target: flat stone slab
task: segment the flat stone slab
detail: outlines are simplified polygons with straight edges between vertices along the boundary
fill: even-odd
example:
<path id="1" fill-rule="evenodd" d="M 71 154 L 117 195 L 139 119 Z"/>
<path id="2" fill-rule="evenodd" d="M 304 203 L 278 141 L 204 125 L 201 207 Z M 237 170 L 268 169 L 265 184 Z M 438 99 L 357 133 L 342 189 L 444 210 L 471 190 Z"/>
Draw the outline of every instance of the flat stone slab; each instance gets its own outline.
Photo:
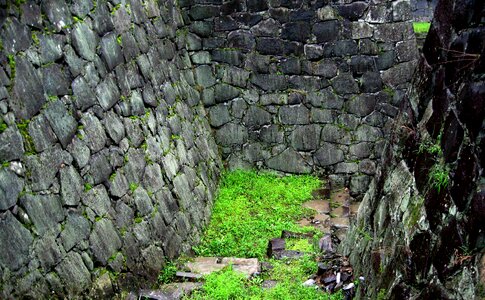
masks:
<path id="1" fill-rule="evenodd" d="M 195 273 L 190 272 L 186 272 L 178 271 L 176 273 L 176 277 L 178 277 L 184 280 L 197 280 L 202 278 L 203 276 L 203 275 Z"/>
<path id="2" fill-rule="evenodd" d="M 207 257 L 198 257 L 193 260 L 195 261 L 188 262 L 185 266 L 190 272 L 203 275 L 207 275 L 219 271 L 225 267 L 232 265 L 233 270 L 244 274 L 248 277 L 255 273 L 260 271 L 259 261 L 255 258 L 235 258 L 231 257 L 227 258 Z"/>
<path id="3" fill-rule="evenodd" d="M 179 283 L 173 283 L 164 285 L 158 290 L 140 290 L 138 294 L 138 299 L 143 299 L 166 300 L 175 300 L 182 299 L 184 296 L 189 295 L 195 290 L 200 289 L 203 283 L 184 282 Z"/>
<path id="4" fill-rule="evenodd" d="M 345 188 L 332 193 L 331 198 L 331 202 L 337 203 L 341 205 L 342 206 L 349 206 L 350 204 L 350 195 L 348 189 Z"/>
<path id="5" fill-rule="evenodd" d="M 303 203 L 303 207 L 304 207 L 315 210 L 316 211 L 321 214 L 326 214 L 330 213 L 330 202 L 326 200 L 313 200 Z"/>
<path id="6" fill-rule="evenodd" d="M 349 218 L 333 218 L 329 220 L 332 227 L 333 226 L 338 229 L 341 228 L 349 228 L 350 222 L 349 223 Z"/>

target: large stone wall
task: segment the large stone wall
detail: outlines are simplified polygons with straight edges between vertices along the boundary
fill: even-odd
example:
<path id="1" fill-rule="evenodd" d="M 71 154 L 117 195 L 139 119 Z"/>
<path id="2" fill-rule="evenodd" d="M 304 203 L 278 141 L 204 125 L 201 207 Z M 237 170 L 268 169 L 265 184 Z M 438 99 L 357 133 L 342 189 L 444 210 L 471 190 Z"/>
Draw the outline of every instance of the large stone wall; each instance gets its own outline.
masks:
<path id="1" fill-rule="evenodd" d="M 172 1 L 137 1 L 47 0 L 43 1 L 0 1 L 1 24 L 0 113 L 0 294 L 1 299 L 16 297 L 35 298 L 110 294 L 120 286 L 127 288 L 144 283 L 146 279 L 155 277 L 166 260 L 189 250 L 198 240 L 201 228 L 207 222 L 222 163 L 198 92 L 195 88 L 194 75 L 189 53 L 193 44 L 185 35 L 183 16 Z"/>
<path id="2" fill-rule="evenodd" d="M 202 95 L 217 142 L 221 148 L 223 158 L 230 168 L 267 168 L 289 173 L 308 173 L 331 174 L 330 179 L 337 184 L 350 186 L 355 196 L 365 191 L 376 168 L 376 161 L 383 149 L 390 122 L 397 115 L 399 103 L 415 68 L 417 53 L 411 22 L 411 9 L 409 1 L 335 1 L 331 4 L 327 1 L 250 0 L 246 1 L 190 0 L 178 2 L 185 8 L 190 24 L 187 34 L 195 68 L 195 78 Z"/>
<path id="3" fill-rule="evenodd" d="M 436 9 L 431 29 L 424 44 L 423 54 L 413 86 L 403 106 L 389 143 L 381 161 L 378 173 L 360 207 L 356 224 L 352 227 L 344 248 L 346 254 L 350 254 L 355 274 L 366 277 L 358 297 L 376 299 L 379 293 L 387 299 L 485 299 L 485 179 L 484 174 L 485 150 L 485 3 L 480 0 L 440 0 Z"/>

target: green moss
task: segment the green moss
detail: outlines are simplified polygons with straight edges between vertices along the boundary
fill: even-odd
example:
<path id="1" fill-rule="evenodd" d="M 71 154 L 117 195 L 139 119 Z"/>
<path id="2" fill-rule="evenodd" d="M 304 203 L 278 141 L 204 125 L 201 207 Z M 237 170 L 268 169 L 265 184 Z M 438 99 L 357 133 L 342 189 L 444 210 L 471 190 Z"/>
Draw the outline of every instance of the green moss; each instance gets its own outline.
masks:
<path id="1" fill-rule="evenodd" d="M 114 15 L 115 14 L 117 10 L 121 8 L 121 3 L 119 3 L 115 5 L 111 11 L 111 15 Z"/>
<path id="2" fill-rule="evenodd" d="M 28 155 L 32 155 L 36 153 L 34 144 L 33 140 L 28 131 L 28 126 L 30 122 L 30 120 L 24 120 L 18 123 L 17 122 L 17 127 L 23 138 L 24 144 L 25 154 Z"/>
<path id="3" fill-rule="evenodd" d="M 5 162 L 7 161 L 3 162 L 2 162 L 1 166 L 3 167 L 1 168 L 8 168 L 10 166 L 10 162 Z"/>
<path id="4" fill-rule="evenodd" d="M 8 127 L 8 125 L 4 122 L 3 118 L 0 118 L 0 134 L 4 132 Z"/>
<path id="5" fill-rule="evenodd" d="M 144 219 L 140 216 L 137 216 L 134 220 L 135 223 L 138 224 L 142 222 L 143 220 Z"/>
<path id="6" fill-rule="evenodd" d="M 40 41 L 36 33 L 37 32 L 32 32 L 32 39 L 34 43 L 34 45 L 37 45 L 37 47 L 40 43 Z"/>
<path id="7" fill-rule="evenodd" d="M 116 172 L 115 172 L 111 174 L 109 178 L 109 179 L 111 182 L 115 180 L 116 176 Z"/>
<path id="8" fill-rule="evenodd" d="M 123 36 L 119 35 L 117 37 L 117 42 L 121 47 L 122 43 L 122 37 Z"/>
<path id="9" fill-rule="evenodd" d="M 386 299 L 386 290 L 382 289 L 380 289 L 377 295 L 377 299 L 376 297 L 377 300 L 382 300 Z"/>
<path id="10" fill-rule="evenodd" d="M 91 190 L 93 188 L 92 184 L 88 183 L 85 183 L 84 186 L 84 190 L 87 191 Z"/>
<path id="11" fill-rule="evenodd" d="M 136 190 L 139 186 L 138 184 L 134 183 L 130 183 L 129 187 L 131 192 L 132 192 L 132 193 L 136 191 Z"/>
<path id="12" fill-rule="evenodd" d="M 73 23 L 79 23 L 77 22 L 81 23 L 85 21 L 84 20 L 76 16 L 73 16 Z"/>
<path id="13" fill-rule="evenodd" d="M 9 54 L 7 57 L 8 59 L 11 75 L 10 74 L 10 79 L 13 80 L 16 76 L 16 65 L 15 56 L 13 54 Z"/>

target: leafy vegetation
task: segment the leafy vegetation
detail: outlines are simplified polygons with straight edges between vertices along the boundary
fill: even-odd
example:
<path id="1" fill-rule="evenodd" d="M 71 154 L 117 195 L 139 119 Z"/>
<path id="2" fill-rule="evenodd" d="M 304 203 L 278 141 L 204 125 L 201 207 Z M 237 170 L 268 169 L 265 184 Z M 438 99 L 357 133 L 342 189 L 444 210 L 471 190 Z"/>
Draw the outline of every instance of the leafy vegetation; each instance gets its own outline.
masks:
<path id="1" fill-rule="evenodd" d="M 429 176 L 430 183 L 436 190 L 439 193 L 449 185 L 449 175 L 450 171 L 449 167 L 445 164 L 441 162 L 434 164 L 430 171 Z"/>
<path id="2" fill-rule="evenodd" d="M 300 205 L 311 197 L 311 192 L 320 185 L 319 179 L 311 176 L 295 176 L 279 177 L 275 174 L 250 171 L 235 171 L 225 174 L 222 180 L 219 194 L 214 205 L 212 219 L 205 231 L 201 244 L 194 248 L 197 254 L 205 256 L 221 256 L 254 257 L 264 259 L 268 240 L 280 236 L 283 230 L 302 232 L 314 231 L 311 227 L 305 228 L 298 225 L 295 222 L 311 212 Z M 224 299 L 312 299 L 339 300 L 344 298 L 341 292 L 331 295 L 322 292 L 312 287 L 306 287 L 301 284 L 317 271 L 315 240 L 292 238 L 287 240 L 287 249 L 302 251 L 306 253 L 302 258 L 290 260 L 268 260 L 273 268 L 264 272 L 259 277 L 246 278 L 229 267 L 205 277 L 205 283 L 201 290 L 194 292 L 188 299 L 209 299 L 213 300 Z M 274 288 L 262 288 L 262 283 L 269 279 L 276 281 Z"/>
<path id="3" fill-rule="evenodd" d="M 413 28 L 415 33 L 418 34 L 426 35 L 428 32 L 430 28 L 431 24 L 428 22 L 413 22 Z"/>
<path id="4" fill-rule="evenodd" d="M 161 271 L 158 277 L 159 284 L 160 283 L 168 283 L 172 281 L 175 277 L 177 271 L 177 267 L 174 263 L 169 261 L 164 267 Z"/>
<path id="5" fill-rule="evenodd" d="M 0 118 L 0 134 L 4 132 L 8 127 L 8 125 L 4 122 L 3 118 Z"/>
<path id="6" fill-rule="evenodd" d="M 310 227 L 303 228 L 296 224 L 296 221 L 309 214 L 309 210 L 302 207 L 302 203 L 311 198 L 311 191 L 317 188 L 320 184 L 319 180 L 312 176 L 295 176 L 279 177 L 274 174 L 266 173 L 259 174 L 251 171 L 235 171 L 225 175 L 222 180 L 218 197 L 214 205 L 211 222 L 207 228 L 200 244 L 193 248 L 199 256 L 227 256 L 264 258 L 268 240 L 281 235 L 282 230 L 289 230 L 297 232 L 307 232 L 314 229 Z"/>
<path id="7" fill-rule="evenodd" d="M 306 300 L 342 300 L 344 297 L 341 291 L 333 295 L 327 294 L 310 287 L 306 287 L 301 284 L 316 270 L 316 264 L 313 257 L 306 256 L 300 260 L 286 261 L 280 261 L 272 260 L 271 263 L 274 267 L 267 276 L 278 282 L 273 288 L 265 289 L 261 287 L 264 278 L 258 277 L 250 279 L 245 278 L 242 274 L 233 271 L 231 267 L 226 268 L 218 272 L 208 275 L 202 290 L 194 292 L 188 299 L 206 300 L 239 299 L 258 299 L 291 300 L 295 299 Z"/>

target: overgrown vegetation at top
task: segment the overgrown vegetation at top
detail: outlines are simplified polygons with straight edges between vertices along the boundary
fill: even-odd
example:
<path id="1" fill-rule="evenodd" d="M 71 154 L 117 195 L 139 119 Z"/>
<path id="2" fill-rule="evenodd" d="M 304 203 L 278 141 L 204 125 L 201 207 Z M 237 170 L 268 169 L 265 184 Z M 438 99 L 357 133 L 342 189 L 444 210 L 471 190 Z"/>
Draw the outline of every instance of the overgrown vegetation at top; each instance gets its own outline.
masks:
<path id="1" fill-rule="evenodd" d="M 431 23 L 427 22 L 413 22 L 413 28 L 415 33 L 419 35 L 426 35 L 430 29 Z"/>
<path id="2" fill-rule="evenodd" d="M 221 181 L 220 191 L 214 205 L 211 221 L 207 228 L 200 244 L 193 248 L 199 256 L 227 256 L 264 258 L 268 240 L 280 236 L 283 229 L 298 232 L 311 231 L 313 228 L 302 228 L 295 222 L 311 212 L 300 205 L 311 198 L 311 192 L 320 185 L 319 179 L 312 176 L 293 176 L 279 177 L 275 174 L 265 173 L 258 174 L 252 171 L 235 171 L 226 174 Z"/>

